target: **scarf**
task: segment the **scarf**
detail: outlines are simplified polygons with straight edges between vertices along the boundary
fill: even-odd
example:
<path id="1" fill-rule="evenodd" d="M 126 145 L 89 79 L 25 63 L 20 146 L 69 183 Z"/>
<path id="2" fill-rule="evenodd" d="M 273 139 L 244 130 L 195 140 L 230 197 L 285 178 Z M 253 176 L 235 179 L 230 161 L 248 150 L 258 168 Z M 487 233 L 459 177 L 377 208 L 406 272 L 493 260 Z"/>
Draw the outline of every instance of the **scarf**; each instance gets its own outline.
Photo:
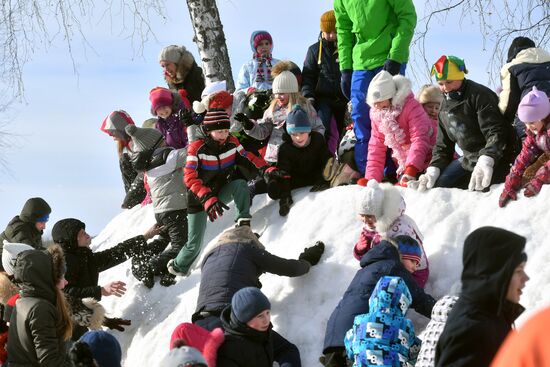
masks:
<path id="1" fill-rule="evenodd" d="M 267 81 L 271 83 L 273 79 L 271 73 L 272 63 L 271 65 L 272 56 L 270 53 L 266 55 L 261 55 L 257 53 L 252 57 L 258 62 L 258 67 L 256 72 L 256 76 L 255 83 L 262 83 Z M 264 66 L 266 70 L 264 76 Z"/>
<path id="2" fill-rule="evenodd" d="M 399 175 L 404 172 L 407 155 L 410 145 L 410 144 L 407 140 L 406 134 L 400 126 L 397 118 L 403 109 L 400 107 L 393 106 L 388 109 L 379 109 L 375 108 L 371 109 L 373 119 L 379 121 L 379 130 L 384 136 L 384 143 L 388 148 L 392 149 L 392 156 L 398 163 L 397 174 Z"/>

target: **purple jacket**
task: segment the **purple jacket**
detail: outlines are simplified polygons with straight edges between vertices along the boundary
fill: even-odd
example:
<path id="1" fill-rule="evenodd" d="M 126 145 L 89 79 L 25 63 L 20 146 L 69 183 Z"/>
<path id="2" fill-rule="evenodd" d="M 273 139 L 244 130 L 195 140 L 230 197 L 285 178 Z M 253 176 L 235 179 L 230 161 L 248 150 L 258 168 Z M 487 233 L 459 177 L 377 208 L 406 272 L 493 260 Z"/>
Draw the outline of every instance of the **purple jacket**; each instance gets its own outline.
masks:
<path id="1" fill-rule="evenodd" d="M 181 122 L 176 114 L 172 114 L 166 119 L 164 119 L 159 117 L 155 127 L 163 134 L 167 146 L 172 147 L 175 149 L 180 149 L 185 147 L 188 145 L 188 141 L 185 124 Z"/>

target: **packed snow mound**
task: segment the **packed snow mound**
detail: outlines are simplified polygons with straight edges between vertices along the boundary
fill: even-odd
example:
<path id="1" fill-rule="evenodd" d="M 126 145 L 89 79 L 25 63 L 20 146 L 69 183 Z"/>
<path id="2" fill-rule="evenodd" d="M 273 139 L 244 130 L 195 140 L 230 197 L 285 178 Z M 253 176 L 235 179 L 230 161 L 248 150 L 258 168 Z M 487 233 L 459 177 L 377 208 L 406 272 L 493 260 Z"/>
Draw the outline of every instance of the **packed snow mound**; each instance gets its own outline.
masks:
<path id="1" fill-rule="evenodd" d="M 254 197 L 252 229 L 261 234 L 261 241 L 269 251 L 281 257 L 297 258 L 303 248 L 320 239 L 327 245 L 320 263 L 303 277 L 289 278 L 266 274 L 261 276 L 262 290 L 271 300 L 274 328 L 300 348 L 303 366 L 315 366 L 322 349 L 326 322 L 359 267 L 359 263 L 351 253 L 362 227 L 355 210 L 361 186 L 353 185 L 312 193 L 306 188 L 293 191 L 294 204 L 287 218 L 278 215 L 278 203 L 263 195 Z M 546 304 L 550 290 L 550 246 L 548 242 L 550 237 L 550 186 L 546 184 L 536 198 L 521 198 L 502 209 L 498 207 L 498 198 L 503 185 L 496 185 L 487 193 L 470 192 L 456 189 L 435 189 L 422 193 L 407 189 L 399 189 L 407 202 L 406 213 L 416 221 L 424 236 L 424 245 L 430 262 L 430 278 L 425 291 L 438 298 L 459 287 L 463 241 L 472 230 L 487 225 L 500 227 L 517 232 L 527 238 L 528 273 L 531 278 L 524 291 L 521 302 L 529 311 L 526 315 Z M 128 284 L 128 292 L 122 297 L 104 297 L 101 302 L 106 308 L 109 315 L 131 319 L 133 324 L 123 332 L 114 332 L 124 351 L 124 366 L 158 366 L 160 358 L 168 352 L 171 333 L 179 323 L 190 321 L 196 305 L 200 279 L 200 264 L 207 248 L 223 230 L 234 225 L 235 212 L 231 204 L 231 210 L 216 222 L 208 224 L 203 250 L 189 277 L 178 279 L 177 284 L 168 288 L 156 284 L 153 289 L 148 289 L 132 277 L 129 261 L 102 273 L 99 284 L 121 279 Z M 109 248 L 126 239 L 142 233 L 155 222 L 152 205 L 127 210 L 115 217 L 93 241 L 92 248 L 96 251 Z M 414 321 L 418 333 L 426 326 L 427 319 L 410 310 L 409 315 Z"/>

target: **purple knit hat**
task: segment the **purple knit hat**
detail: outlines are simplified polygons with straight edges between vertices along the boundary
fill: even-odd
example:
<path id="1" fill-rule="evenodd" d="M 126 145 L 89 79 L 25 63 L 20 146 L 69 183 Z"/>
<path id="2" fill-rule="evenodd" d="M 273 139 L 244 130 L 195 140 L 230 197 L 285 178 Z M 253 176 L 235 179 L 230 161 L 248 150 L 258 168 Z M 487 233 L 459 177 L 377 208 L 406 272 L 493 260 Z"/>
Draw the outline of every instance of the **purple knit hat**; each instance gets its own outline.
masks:
<path id="1" fill-rule="evenodd" d="M 532 87 L 534 88 L 526 95 L 522 99 L 519 105 L 518 110 L 518 116 L 521 121 L 525 123 L 533 122 L 545 119 L 550 113 L 550 102 L 549 97 L 545 92 L 539 91 L 536 87 Z"/>

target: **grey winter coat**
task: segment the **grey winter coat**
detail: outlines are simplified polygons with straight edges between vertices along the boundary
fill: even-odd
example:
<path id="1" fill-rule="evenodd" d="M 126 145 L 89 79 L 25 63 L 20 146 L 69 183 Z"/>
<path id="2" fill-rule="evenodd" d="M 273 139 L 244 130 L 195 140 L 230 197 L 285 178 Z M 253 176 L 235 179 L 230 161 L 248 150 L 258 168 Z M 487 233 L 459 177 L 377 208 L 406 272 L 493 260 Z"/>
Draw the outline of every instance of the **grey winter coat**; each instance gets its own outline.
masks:
<path id="1" fill-rule="evenodd" d="M 51 255 L 37 250 L 30 250 L 19 254 L 14 271 L 15 280 L 19 284 L 21 297 L 17 300 L 15 310 L 11 314 L 7 349 L 9 366 L 15 367 L 24 366 L 58 367 L 69 365 L 65 356 L 65 347 L 62 339 L 57 333 L 58 314 L 56 306 L 56 300 L 55 285 L 53 279 L 53 268 Z"/>
<path id="2" fill-rule="evenodd" d="M 164 163 L 156 167 L 146 171 L 147 179 L 155 213 L 161 213 L 178 210 L 187 209 L 186 187 L 183 183 L 183 167 L 186 161 L 187 151 L 184 147 L 183 149 L 172 150 L 169 152 Z M 153 155 L 162 154 L 169 148 L 164 147 L 157 150 Z"/>
<path id="3" fill-rule="evenodd" d="M 464 154 L 461 164 L 465 170 L 472 171 L 481 155 L 486 155 L 494 159 L 496 167 L 504 158 L 512 163 L 516 149 L 516 135 L 510 122 L 505 121 L 498 107 L 498 97 L 492 90 L 478 83 L 465 79 L 461 88 L 456 93 L 460 95 L 453 99 L 446 97 L 442 103 L 439 115 L 438 129 L 436 145 L 434 146 L 430 166 L 435 166 L 443 170 L 454 159 L 455 143 L 459 146 Z"/>

